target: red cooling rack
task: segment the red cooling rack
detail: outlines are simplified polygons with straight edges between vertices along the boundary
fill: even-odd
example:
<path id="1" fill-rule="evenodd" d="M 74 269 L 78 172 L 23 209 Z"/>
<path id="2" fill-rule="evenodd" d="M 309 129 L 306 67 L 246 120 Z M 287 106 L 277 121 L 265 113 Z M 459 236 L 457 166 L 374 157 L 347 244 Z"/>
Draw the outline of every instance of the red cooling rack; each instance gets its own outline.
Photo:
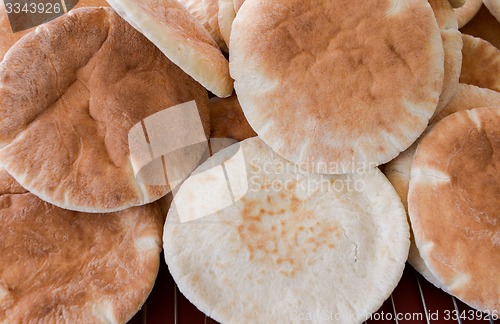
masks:
<path id="1" fill-rule="evenodd" d="M 456 323 L 460 324 L 475 323 L 486 323 L 493 324 L 500 323 L 500 321 L 486 318 L 487 316 L 478 312 L 429 283 L 411 267 L 407 265 L 402 278 L 399 284 L 391 296 L 371 319 L 364 323 L 398 324 L 403 323 Z M 203 314 L 180 293 L 168 271 L 166 264 L 162 261 L 160 272 L 152 293 L 143 308 L 129 323 L 134 324 L 194 324 L 217 323 Z M 304 323 L 313 323 L 305 320 Z"/>

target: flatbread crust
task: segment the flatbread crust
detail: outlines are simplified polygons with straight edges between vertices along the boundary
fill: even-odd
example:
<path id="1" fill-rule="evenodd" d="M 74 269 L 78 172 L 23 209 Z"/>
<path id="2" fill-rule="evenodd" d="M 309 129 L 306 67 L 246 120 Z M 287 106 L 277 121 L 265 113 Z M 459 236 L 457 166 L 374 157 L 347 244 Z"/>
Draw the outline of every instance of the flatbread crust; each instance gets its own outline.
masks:
<path id="1" fill-rule="evenodd" d="M 126 323 L 141 308 L 153 287 L 159 268 L 163 222 L 161 212 L 156 204 L 132 208 L 122 212 L 107 214 L 85 214 L 61 209 L 42 201 L 22 188 L 5 170 L 0 171 L 0 323 L 57 322 L 76 323 Z"/>
<path id="2" fill-rule="evenodd" d="M 235 18 L 236 14 L 234 6 L 233 0 L 218 0 L 218 5 L 219 9 L 218 14 L 218 21 L 221 34 L 228 49 L 229 48 L 231 29 L 232 31 L 232 24 Z"/>
<path id="3" fill-rule="evenodd" d="M 195 100 L 208 138 L 209 132 L 208 96 L 206 90 L 165 57 L 155 46 L 122 19 L 110 8 L 81 8 L 44 25 L 25 37 L 14 46 L 0 65 L 0 162 L 21 185 L 42 199 L 62 208 L 87 212 L 110 212 L 155 201 L 171 191 L 169 185 L 149 185 L 137 178 L 132 168 L 128 135 L 133 126 L 141 123 L 145 118 L 178 104 Z"/>
<path id="4" fill-rule="evenodd" d="M 245 4 L 245 9 L 239 12 L 234 22 L 231 37 L 231 73 L 235 80 L 235 89 L 249 123 L 263 141 L 283 157 L 309 170 L 321 173 L 340 173 L 353 172 L 348 165 L 361 164 L 368 168 L 390 161 L 413 143 L 423 131 L 436 109 L 441 92 L 444 66 L 443 49 L 438 26 L 428 3 L 419 1 L 399 1 L 395 8 L 392 1 L 364 1 L 362 5 L 358 2 L 344 0 L 314 2 L 297 0 L 285 1 L 254 0 Z"/>
<path id="5" fill-rule="evenodd" d="M 244 168 L 249 185 L 247 193 L 231 206 L 203 218 L 185 223 L 179 223 L 180 215 L 177 208 L 171 207 L 164 230 L 165 256 L 169 269 L 181 292 L 204 313 L 222 323 L 242 322 L 249 323 L 264 323 L 299 322 L 298 314 L 307 314 L 316 322 L 362 322 L 383 303 L 397 284 L 402 274 L 408 251 L 408 226 L 403 207 L 391 185 L 376 167 L 366 174 L 331 176 L 305 173 L 276 154 L 257 137 L 241 142 L 239 147 L 245 158 Z M 190 178 L 183 184 L 174 199 L 175 207 L 182 206 L 187 198 L 193 208 L 203 208 L 205 203 L 221 199 L 222 192 L 217 190 L 201 194 L 196 190 L 212 179 L 195 172 L 199 176 Z M 234 170 L 228 159 L 233 146 L 214 155 L 200 170 L 207 170 L 224 162 L 230 179 Z M 354 189 L 354 183 L 362 184 L 359 189 Z M 315 184 L 326 186 L 313 188 Z"/>
<path id="6" fill-rule="evenodd" d="M 236 13 L 239 11 L 245 0 L 233 0 L 234 4 L 234 8 Z"/>
<path id="7" fill-rule="evenodd" d="M 214 40 L 218 45 L 220 49 L 227 53 L 228 52 L 228 48 L 223 38 L 219 24 L 218 17 L 219 9 L 219 5 L 218 0 L 178 0 L 195 19 L 199 23 L 206 29 Z"/>
<path id="8" fill-rule="evenodd" d="M 466 2 L 466 0 L 449 0 L 450 5 L 454 8 L 459 8 L 463 6 Z"/>
<path id="9" fill-rule="evenodd" d="M 120 16 L 143 34 L 153 43 L 174 63 L 210 91 L 219 97 L 229 97 L 233 91 L 233 81 L 230 76 L 228 62 L 208 32 L 198 23 L 194 19 L 184 7 L 175 0 L 108 0 L 110 4 Z M 215 16 L 215 23 L 217 23 L 217 10 Z M 218 1 L 216 0 L 202 0 L 206 1 Z"/>
<path id="10" fill-rule="evenodd" d="M 431 120 L 431 125 L 435 124 L 442 119 L 456 112 L 473 108 L 500 105 L 500 93 L 492 90 L 479 88 L 475 86 L 463 84 L 459 84 L 457 92 L 446 108 L 438 115 Z M 385 174 L 396 190 L 404 206 L 406 211 L 408 211 L 408 193 L 410 182 L 411 166 L 419 140 L 411 146 L 411 147 L 385 166 Z M 446 289 L 432 273 L 425 264 L 421 257 L 414 240 L 412 231 L 411 233 L 411 242 L 408 262 L 426 279 L 437 287 L 446 290 Z"/>
<path id="11" fill-rule="evenodd" d="M 496 91 L 500 91 L 500 50 L 496 48 L 486 41 L 479 38 L 463 34 L 462 36 L 463 44 L 463 54 L 462 69 L 460 77 L 460 82 L 494 90 Z"/>
<path id="12" fill-rule="evenodd" d="M 4 2 L 4 0 L 0 0 L 0 62 L 4 56 L 11 47 L 20 39 L 25 35 L 34 30 L 36 27 L 26 30 L 15 33 L 13 33 L 10 25 Z M 99 6 L 109 6 L 105 0 L 80 0 L 77 4 L 74 9 L 82 7 Z"/>
<path id="13" fill-rule="evenodd" d="M 209 100 L 210 122 L 211 138 L 226 138 L 233 139 L 240 141 L 257 136 L 255 132 L 248 123 L 245 117 L 236 95 L 234 94 L 227 99 L 213 98 Z"/>
<path id="14" fill-rule="evenodd" d="M 498 0 L 483 0 L 483 1 L 485 5 L 493 16 L 500 22 L 500 1 Z"/>
<path id="15" fill-rule="evenodd" d="M 461 29 L 462 33 L 468 34 L 477 37 L 481 38 L 487 41 L 493 45 L 500 50 L 500 23 L 491 14 L 485 6 L 483 5 L 479 11 L 474 18 Z"/>
<path id="16" fill-rule="evenodd" d="M 454 295 L 464 302 L 477 309 L 491 312 L 500 310 L 500 278 L 497 272 L 500 261 L 500 247 L 498 234 L 500 230 L 498 199 L 500 195 L 500 107 L 476 109 L 458 112 L 442 120 L 422 139 L 417 149 L 412 166 L 408 204 L 410 217 L 417 247 L 426 264 L 439 281 Z"/>
<path id="17" fill-rule="evenodd" d="M 482 5 L 482 0 L 467 0 L 465 4 L 462 7 L 454 9 L 457 17 L 458 23 L 459 28 L 460 28 L 466 25 L 478 12 Z"/>
<path id="18" fill-rule="evenodd" d="M 462 43 L 461 34 L 458 29 L 457 19 L 452 7 L 448 1 L 449 0 L 428 0 L 431 6 L 441 31 L 441 35 L 444 51 L 444 73 L 443 88 L 434 116 L 438 114 L 441 110 L 445 108 L 448 103 L 454 95 L 458 86 L 462 63 Z"/>

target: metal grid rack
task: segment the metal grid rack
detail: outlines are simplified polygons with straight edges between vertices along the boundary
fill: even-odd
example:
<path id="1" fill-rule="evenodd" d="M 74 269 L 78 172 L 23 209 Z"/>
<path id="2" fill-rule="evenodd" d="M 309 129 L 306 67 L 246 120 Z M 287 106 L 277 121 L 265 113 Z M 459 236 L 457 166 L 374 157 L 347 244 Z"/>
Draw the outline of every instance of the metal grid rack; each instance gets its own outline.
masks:
<path id="1" fill-rule="evenodd" d="M 411 266 L 407 265 L 400 283 L 391 296 L 375 314 L 365 324 L 381 324 L 420 323 L 424 324 L 439 323 L 451 323 L 466 324 L 471 323 L 500 324 L 499 320 L 485 319 L 479 319 L 477 315 L 469 316 L 476 311 L 453 297 L 435 287 L 418 274 Z M 218 323 L 203 314 L 180 293 L 169 273 L 166 265 L 162 262 L 160 272 L 154 289 L 143 308 L 129 323 L 134 324 L 214 324 Z M 438 314 L 438 319 L 427 318 L 424 314 Z M 452 314 L 463 314 L 466 318 L 456 317 Z M 409 316 L 405 318 L 398 319 L 396 314 L 400 316 Z M 449 314 L 448 321 L 445 314 Z M 313 323 L 305 321 L 303 323 Z"/>

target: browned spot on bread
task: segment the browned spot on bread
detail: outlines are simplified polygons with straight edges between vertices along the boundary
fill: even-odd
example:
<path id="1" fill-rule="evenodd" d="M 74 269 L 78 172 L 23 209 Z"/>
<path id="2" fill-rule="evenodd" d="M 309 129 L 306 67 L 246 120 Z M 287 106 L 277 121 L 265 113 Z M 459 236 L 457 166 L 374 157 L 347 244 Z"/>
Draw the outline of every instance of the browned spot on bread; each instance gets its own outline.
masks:
<path id="1" fill-rule="evenodd" d="M 237 230 L 243 248 L 247 250 L 252 261 L 266 263 L 272 262 L 279 272 L 287 276 L 292 276 L 304 270 L 304 265 L 311 266 L 316 261 L 307 259 L 311 252 L 318 252 L 321 248 L 331 249 L 335 248 L 335 242 L 340 239 L 340 230 L 337 223 L 333 221 L 318 221 L 313 211 L 303 208 L 303 201 L 292 193 L 287 208 L 279 208 L 274 205 L 267 204 L 260 209 L 258 202 L 246 198 L 242 199 L 244 206 L 242 212 L 242 221 Z"/>

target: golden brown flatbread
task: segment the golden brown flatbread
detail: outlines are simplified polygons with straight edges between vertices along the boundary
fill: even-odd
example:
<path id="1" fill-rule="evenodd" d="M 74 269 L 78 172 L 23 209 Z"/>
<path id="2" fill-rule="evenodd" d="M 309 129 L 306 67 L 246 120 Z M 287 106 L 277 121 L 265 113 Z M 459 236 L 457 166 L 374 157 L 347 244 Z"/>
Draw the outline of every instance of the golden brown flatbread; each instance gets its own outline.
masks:
<path id="1" fill-rule="evenodd" d="M 0 0 L 0 62 L 8 50 L 21 38 L 28 33 L 34 30 L 36 28 L 34 27 L 30 29 L 21 31 L 14 33 L 12 31 L 7 14 L 5 5 L 4 0 Z M 105 0 L 79 0 L 75 8 L 95 6 L 109 6 Z"/>
<path id="2" fill-rule="evenodd" d="M 107 214 L 88 214 L 64 210 L 44 202 L 24 189 L 4 170 L 0 171 L 0 323 L 53 323 L 57 322 L 74 323 L 125 323 L 141 308 L 153 287 L 159 268 L 163 220 L 161 212 L 157 204 L 131 208 L 125 211 Z"/>
<path id="3" fill-rule="evenodd" d="M 482 0 L 467 0 L 463 6 L 459 8 L 456 8 L 455 11 L 457 17 L 458 23 L 459 28 L 460 28 L 467 24 L 478 12 L 482 5 Z"/>
<path id="4" fill-rule="evenodd" d="M 468 34 L 477 37 L 481 38 L 487 41 L 493 45 L 500 50 L 500 23 L 491 14 L 485 6 L 483 5 L 479 11 L 473 19 L 463 27 L 461 29 L 462 33 Z"/>
<path id="5" fill-rule="evenodd" d="M 60 207 L 85 212 L 110 212 L 155 201 L 172 190 L 166 181 L 151 184 L 138 178 L 131 165 L 129 134 L 134 125 L 140 125 L 146 118 L 173 106 L 195 100 L 207 138 L 209 134 L 208 96 L 205 89 L 164 56 L 156 47 L 109 8 L 81 8 L 40 27 L 17 43 L 0 65 L 0 162 L 21 185 L 42 199 Z M 175 135 L 162 133 L 157 136 L 169 136 L 173 140 Z"/>
<path id="6" fill-rule="evenodd" d="M 423 137 L 417 148 L 412 165 L 408 203 L 409 213 L 417 247 L 428 268 L 443 285 L 454 295 L 471 306 L 482 311 L 497 312 L 500 308 L 500 277 L 497 270 L 500 263 L 500 211 L 499 207 L 500 187 L 500 107 L 481 108 L 457 112 L 440 121 Z"/>
<path id="7" fill-rule="evenodd" d="M 294 0 L 267 1 L 255 0 L 246 3 L 234 20 L 231 38 L 231 56 L 230 67 L 238 97 L 249 123 L 263 141 L 281 156 L 311 171 L 323 173 L 340 173 L 353 172 L 352 165 L 368 168 L 388 162 L 410 146 L 424 130 L 436 109 L 442 89 L 444 57 L 440 32 L 431 8 L 427 2 L 415 1 L 381 1 L 370 0 L 361 2 L 324 0 L 317 2 Z"/>
<path id="8" fill-rule="evenodd" d="M 494 90 L 496 91 L 500 91 L 500 50 L 496 48 L 486 41 L 479 38 L 463 34 L 462 34 L 463 45 L 462 55 L 463 53 L 462 68 L 460 78 L 460 82 Z"/>
<path id="9" fill-rule="evenodd" d="M 227 99 L 213 98 L 209 100 L 210 120 L 211 138 L 228 138 L 240 141 L 253 137 L 257 135 L 248 123 L 245 117 L 236 95 L 234 94 Z"/>

